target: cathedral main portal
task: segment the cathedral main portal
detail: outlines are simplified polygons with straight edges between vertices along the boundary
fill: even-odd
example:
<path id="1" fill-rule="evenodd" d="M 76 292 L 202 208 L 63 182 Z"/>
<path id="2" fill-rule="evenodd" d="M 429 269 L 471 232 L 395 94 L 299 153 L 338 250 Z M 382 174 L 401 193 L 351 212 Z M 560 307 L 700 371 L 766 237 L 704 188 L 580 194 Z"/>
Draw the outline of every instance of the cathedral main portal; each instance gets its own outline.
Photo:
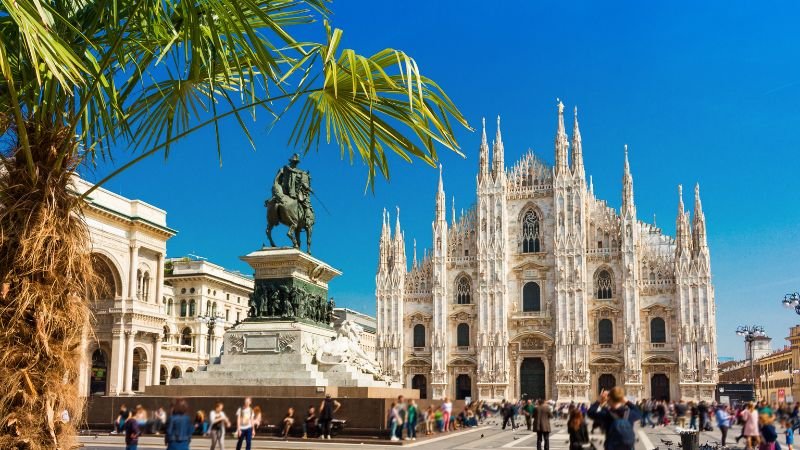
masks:
<path id="1" fill-rule="evenodd" d="M 545 366 L 541 358 L 524 358 L 521 365 L 519 377 L 520 383 L 520 392 L 522 398 L 541 399 L 546 399 L 546 375 Z"/>

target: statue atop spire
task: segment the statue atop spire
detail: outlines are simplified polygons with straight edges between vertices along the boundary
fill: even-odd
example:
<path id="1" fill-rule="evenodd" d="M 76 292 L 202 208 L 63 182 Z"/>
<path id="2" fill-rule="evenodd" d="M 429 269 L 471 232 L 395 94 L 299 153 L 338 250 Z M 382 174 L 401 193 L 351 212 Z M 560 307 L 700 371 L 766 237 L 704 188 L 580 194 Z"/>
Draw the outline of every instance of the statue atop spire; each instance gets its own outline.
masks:
<path id="1" fill-rule="evenodd" d="M 482 120 L 482 133 L 481 142 L 479 150 L 479 173 L 478 177 L 479 181 L 480 181 L 488 177 L 489 169 L 489 146 L 487 140 L 485 116 Z"/>
<path id="2" fill-rule="evenodd" d="M 624 146 L 624 163 L 623 186 L 623 199 L 622 210 L 623 216 L 632 215 L 630 216 L 635 217 L 635 206 L 633 190 L 633 182 L 628 157 L 628 147 L 626 143 Z"/>
<path id="3" fill-rule="evenodd" d="M 557 99 L 558 118 L 557 131 L 555 141 L 555 171 L 557 175 L 565 173 L 568 171 L 568 142 L 564 124 L 564 120 L 563 116 L 564 106 L 560 99 Z"/>

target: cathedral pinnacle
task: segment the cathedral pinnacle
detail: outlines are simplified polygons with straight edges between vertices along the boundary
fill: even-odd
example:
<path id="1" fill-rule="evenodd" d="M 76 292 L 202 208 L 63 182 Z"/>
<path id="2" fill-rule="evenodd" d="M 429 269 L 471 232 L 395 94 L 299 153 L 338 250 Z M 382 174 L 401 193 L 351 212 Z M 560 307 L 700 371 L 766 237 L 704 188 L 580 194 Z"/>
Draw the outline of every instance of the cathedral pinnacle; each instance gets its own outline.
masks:
<path id="1" fill-rule="evenodd" d="M 555 160 L 556 165 L 555 169 L 557 174 L 565 173 L 568 169 L 568 143 L 565 129 L 563 116 L 564 106 L 560 99 L 557 99 L 558 103 L 557 105 L 558 109 L 558 123 L 555 144 L 555 153 L 556 155 Z"/>
<path id="2" fill-rule="evenodd" d="M 482 120 L 482 134 L 480 147 L 479 152 L 479 179 L 482 180 L 488 176 L 489 168 L 489 148 L 487 140 L 486 131 L 486 127 L 485 116 Z"/>
<path id="3" fill-rule="evenodd" d="M 501 129 L 500 124 L 500 117 L 498 114 L 497 119 L 497 124 L 496 135 L 495 140 L 493 144 L 493 174 L 496 179 L 504 169 L 504 145 L 502 141 Z"/>
<path id="4" fill-rule="evenodd" d="M 400 222 L 400 208 L 398 205 L 396 208 L 397 216 L 396 215 L 395 233 L 395 240 L 399 240 L 398 241 L 402 239 L 402 234 Z"/>
<path id="5" fill-rule="evenodd" d="M 573 136 L 572 145 L 573 149 L 572 154 L 572 169 L 574 174 L 579 176 L 583 180 L 585 180 L 585 172 L 582 154 L 582 140 L 579 128 L 578 115 L 578 110 L 576 105 L 574 111 L 574 117 Z"/>
<path id="6" fill-rule="evenodd" d="M 417 268 L 418 264 L 417 259 L 417 246 L 416 239 L 413 239 L 413 255 L 412 268 Z"/>
<path id="7" fill-rule="evenodd" d="M 443 169 L 441 163 L 439 166 L 439 175 L 438 188 L 436 198 L 436 220 L 446 221 L 446 201 L 445 194 L 443 186 L 443 178 L 442 173 Z"/>
<path id="8" fill-rule="evenodd" d="M 630 216 L 635 217 L 635 206 L 633 190 L 633 182 L 628 157 L 628 147 L 626 143 L 624 147 L 624 164 L 623 187 L 623 204 L 622 208 L 623 216 L 632 215 Z"/>

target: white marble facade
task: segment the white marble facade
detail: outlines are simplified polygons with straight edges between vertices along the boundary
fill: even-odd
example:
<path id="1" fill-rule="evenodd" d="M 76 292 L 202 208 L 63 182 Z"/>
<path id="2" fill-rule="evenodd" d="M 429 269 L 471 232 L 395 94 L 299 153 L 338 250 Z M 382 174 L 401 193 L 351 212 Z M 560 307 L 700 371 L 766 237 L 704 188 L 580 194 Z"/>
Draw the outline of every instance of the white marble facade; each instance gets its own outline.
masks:
<path id="1" fill-rule="evenodd" d="M 684 207 L 680 185 L 675 239 L 637 217 L 626 146 L 621 207 L 618 211 L 595 197 L 591 180 L 586 178 L 576 109 L 571 144 L 564 127 L 563 106 L 559 101 L 555 147 L 555 167 L 549 167 L 530 151 L 511 167 L 506 168 L 499 119 L 491 156 L 484 126 L 479 152 L 476 205 L 456 217 L 454 206 L 448 223 L 443 180 L 440 174 L 432 232 L 433 249 L 418 260 L 415 242 L 410 271 L 407 266 L 405 237 L 397 217 L 393 234 L 388 213 L 384 213 L 376 280 L 377 360 L 408 387 L 420 388 L 428 398 L 517 399 L 525 394 L 565 401 L 586 401 L 594 398 L 600 388 L 621 384 L 632 398 L 712 399 L 717 376 L 715 305 L 705 221 L 697 186 L 692 217 Z"/>

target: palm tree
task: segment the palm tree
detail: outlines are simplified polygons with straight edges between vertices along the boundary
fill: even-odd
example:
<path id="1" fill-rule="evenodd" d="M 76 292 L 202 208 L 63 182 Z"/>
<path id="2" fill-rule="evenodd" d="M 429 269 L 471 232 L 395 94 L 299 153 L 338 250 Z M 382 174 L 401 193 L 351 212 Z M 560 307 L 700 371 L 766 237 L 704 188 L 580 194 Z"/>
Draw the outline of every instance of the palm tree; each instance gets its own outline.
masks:
<path id="1" fill-rule="evenodd" d="M 378 175 L 389 177 L 387 153 L 394 153 L 409 161 L 415 158 L 432 165 L 437 161 L 436 145 L 459 152 L 451 122 L 469 127 L 460 112 L 437 84 L 421 74 L 414 60 L 401 51 L 388 49 L 368 57 L 340 47 L 342 31 L 328 27 L 326 0 L 0 0 L 0 134 L 6 147 L 0 155 L 0 375 L 0 449 L 70 448 L 84 403 L 77 393 L 79 355 L 87 340 L 91 316 L 88 305 L 95 288 L 87 230 L 81 216 L 85 196 L 74 193 L 71 181 L 80 167 L 121 154 L 128 159 L 98 185 L 152 154 L 168 154 L 173 144 L 196 130 L 213 126 L 219 153 L 222 121 L 235 121 L 250 139 L 247 123 L 257 112 L 276 122 L 289 110 L 299 108 L 290 143 L 308 153 L 323 141 L 337 146 L 343 158 L 364 160 L 370 185 Z M 323 24 L 326 42 L 302 42 L 295 38 L 296 31 Z M 60 420 L 65 410 L 72 420 Z"/>

